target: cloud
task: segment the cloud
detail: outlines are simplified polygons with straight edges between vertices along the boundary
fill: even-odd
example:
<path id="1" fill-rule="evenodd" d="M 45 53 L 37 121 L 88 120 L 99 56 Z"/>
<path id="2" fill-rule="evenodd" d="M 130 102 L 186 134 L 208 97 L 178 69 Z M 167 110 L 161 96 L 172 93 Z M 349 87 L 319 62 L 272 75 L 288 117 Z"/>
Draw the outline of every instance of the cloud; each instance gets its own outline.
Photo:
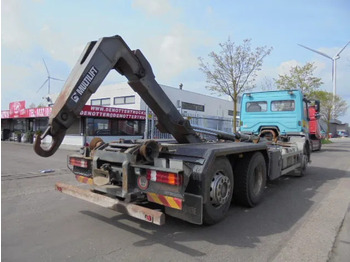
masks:
<path id="1" fill-rule="evenodd" d="M 70 41 L 66 41 L 65 39 L 67 36 L 66 34 L 58 30 L 54 30 L 50 25 L 45 24 L 40 28 L 40 33 L 38 37 L 38 42 L 47 53 L 54 59 L 58 60 L 63 61 L 72 67 L 76 61 L 79 57 L 85 45 L 79 45 L 79 47 L 77 43 L 74 43 L 74 39 L 70 39 Z"/>
<path id="2" fill-rule="evenodd" d="M 30 29 L 24 18 L 26 17 L 21 1 L 15 0 L 11 1 L 6 1 L 2 2 L 2 34 L 1 32 L 2 46 L 7 47 L 14 49 L 25 49 L 31 46 L 33 42 L 33 37 L 31 33 L 30 34 Z"/>
<path id="3" fill-rule="evenodd" d="M 349 81 L 350 59 L 350 45 L 341 53 L 340 58 L 337 60 L 336 69 L 336 94 L 343 98 L 350 105 L 350 85 Z M 322 79 L 323 84 L 319 89 L 329 92 L 333 92 L 332 71 L 332 60 L 317 54 L 311 57 L 310 62 L 313 62 L 316 67 L 314 72 L 314 76 Z M 304 65 L 304 64 L 295 60 L 289 60 L 281 63 L 275 70 L 279 74 L 288 74 L 292 66 L 300 65 L 298 66 Z M 320 51 L 332 57 L 340 50 L 343 46 L 342 47 L 326 48 L 321 48 L 317 50 Z M 350 106 L 349 108 L 345 116 L 341 117 L 340 116 L 340 120 L 350 123 Z"/>
<path id="4" fill-rule="evenodd" d="M 32 53 L 36 53 L 38 57 L 36 59 L 50 55 L 53 59 L 64 61 L 71 66 L 73 66 L 83 49 L 85 45 L 81 45 L 81 38 L 67 35 L 71 32 L 62 32 L 57 24 L 44 22 L 46 19 L 33 19 L 33 16 L 40 14 L 37 10 L 43 4 L 40 0 L 26 3 L 18 0 L 12 0 L 2 2 L 2 47 L 5 51 L 9 50 L 18 53 L 20 52 L 24 54 Z M 36 11 L 29 12 L 32 8 Z M 69 41 L 66 40 L 69 37 Z"/>
<path id="5" fill-rule="evenodd" d="M 291 68 L 297 66 L 301 66 L 301 65 L 298 61 L 294 60 L 290 60 L 288 61 L 282 62 L 277 69 L 278 76 L 279 75 L 285 75 L 290 73 Z"/>
<path id="6" fill-rule="evenodd" d="M 167 14 L 173 9 L 169 1 L 167 0 L 151 0 L 153 1 L 145 0 L 134 0 L 132 3 L 132 7 L 140 10 L 146 12 L 147 15 L 154 16 L 163 16 Z"/>
<path id="7" fill-rule="evenodd" d="M 195 46 L 197 37 L 198 33 L 189 29 L 185 25 L 178 24 L 173 27 L 171 31 L 167 34 L 150 39 L 142 49 L 145 50 L 149 57 L 150 62 L 155 70 L 156 76 L 164 81 L 171 79 L 184 71 L 197 66 L 198 62 L 193 50 Z"/>
<path id="8" fill-rule="evenodd" d="M 206 11 L 208 15 L 212 15 L 214 12 L 213 7 L 211 6 L 207 6 L 206 9 Z"/>

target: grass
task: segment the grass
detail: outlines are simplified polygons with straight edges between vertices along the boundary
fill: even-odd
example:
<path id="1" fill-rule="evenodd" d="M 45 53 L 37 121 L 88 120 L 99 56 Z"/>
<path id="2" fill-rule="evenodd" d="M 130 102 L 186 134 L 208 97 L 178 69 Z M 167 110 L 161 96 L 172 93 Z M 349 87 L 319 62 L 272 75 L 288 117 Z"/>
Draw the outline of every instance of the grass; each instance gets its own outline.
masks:
<path id="1" fill-rule="evenodd" d="M 322 144 L 327 144 L 334 143 L 328 139 L 323 139 L 321 140 Z"/>

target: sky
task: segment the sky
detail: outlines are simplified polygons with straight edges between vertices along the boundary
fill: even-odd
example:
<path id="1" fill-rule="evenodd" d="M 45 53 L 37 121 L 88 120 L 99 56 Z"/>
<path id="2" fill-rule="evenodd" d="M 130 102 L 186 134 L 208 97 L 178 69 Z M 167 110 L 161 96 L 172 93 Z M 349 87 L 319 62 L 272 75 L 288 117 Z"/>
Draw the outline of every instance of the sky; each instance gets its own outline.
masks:
<path id="1" fill-rule="evenodd" d="M 316 67 L 314 76 L 321 78 L 324 84 L 319 88 L 332 93 L 332 60 L 298 46 L 298 43 L 327 54 L 332 57 L 350 41 L 350 0 L 296 0 L 292 1 L 266 0 L 185 0 L 102 0 L 98 1 L 80 0 L 71 1 L 65 0 L 1 0 L 1 110 L 7 110 L 10 102 L 25 100 L 26 105 L 44 103 L 44 98 L 48 93 L 48 85 L 41 86 L 47 78 L 44 60 L 51 76 L 65 81 L 51 80 L 50 93 L 59 93 L 70 72 L 87 43 L 105 36 L 121 35 L 131 49 L 140 49 L 151 64 L 157 80 L 161 84 L 178 87 L 181 82 L 185 90 L 217 96 L 206 89 L 206 77 L 199 69 L 198 56 L 208 61 L 208 55 L 211 51 L 220 52 L 219 43 L 223 43 L 229 38 L 238 45 L 243 43 L 243 39 L 251 39 L 252 48 L 262 46 L 273 47 L 271 54 L 265 58 L 256 83 L 258 91 L 266 80 L 277 79 L 279 74 L 287 74 L 294 65 L 302 66 L 311 61 Z M 350 44 L 344 50 L 337 61 L 337 94 L 350 104 Z M 103 84 L 119 83 L 127 81 L 112 71 Z M 350 107 L 345 116 L 338 118 L 344 122 L 350 123 Z"/>

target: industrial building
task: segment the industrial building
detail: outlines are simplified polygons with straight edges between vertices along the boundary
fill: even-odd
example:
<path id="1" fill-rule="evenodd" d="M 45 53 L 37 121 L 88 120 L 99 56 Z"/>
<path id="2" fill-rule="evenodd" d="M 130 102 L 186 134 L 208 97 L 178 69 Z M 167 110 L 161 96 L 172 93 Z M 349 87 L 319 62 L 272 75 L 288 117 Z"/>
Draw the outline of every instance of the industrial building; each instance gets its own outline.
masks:
<path id="1" fill-rule="evenodd" d="M 93 136 L 98 136 L 107 141 L 122 139 L 153 138 L 169 138 L 169 136 L 160 133 L 156 127 L 157 119 L 137 93 L 133 91 L 127 83 L 118 83 L 120 84 L 107 85 L 101 86 L 90 98 L 81 112 L 80 117 L 68 130 L 65 138 L 62 144 L 71 145 L 82 145 L 91 140 Z M 189 91 L 182 88 L 181 84 L 179 88 L 161 85 L 163 90 L 182 115 L 188 119 L 193 124 L 227 132 L 232 132 L 233 106 L 233 102 L 231 101 Z M 25 108 L 25 101 L 10 103 L 9 110 L 2 111 L 1 119 L 2 139 L 16 139 L 16 133 L 20 132 L 23 136 L 23 140 L 26 140 L 26 134 L 30 131 L 44 131 L 48 124 L 48 118 L 51 112 L 51 107 L 35 108 Z M 52 103 L 58 95 L 51 95 Z M 237 109 L 241 108 L 238 104 Z M 148 120 L 146 124 L 146 115 Z"/>

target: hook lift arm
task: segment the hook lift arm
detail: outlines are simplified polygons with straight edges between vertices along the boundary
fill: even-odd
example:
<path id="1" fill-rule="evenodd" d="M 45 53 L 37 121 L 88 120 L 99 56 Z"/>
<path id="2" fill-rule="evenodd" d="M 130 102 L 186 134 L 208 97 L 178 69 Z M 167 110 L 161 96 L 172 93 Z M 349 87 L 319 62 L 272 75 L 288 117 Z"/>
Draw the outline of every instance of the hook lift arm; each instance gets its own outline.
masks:
<path id="1" fill-rule="evenodd" d="M 136 50 L 132 51 L 120 36 L 114 36 L 112 37 L 105 37 L 98 40 L 88 43 L 66 82 L 59 96 L 56 101 L 49 119 L 49 124 L 45 132 L 41 136 L 37 138 L 34 145 L 34 149 L 37 154 L 43 157 L 48 157 L 54 154 L 62 142 L 65 135 L 66 131 L 78 117 L 84 106 L 90 97 L 97 89 L 103 81 L 111 69 L 114 69 L 124 76 L 128 79 L 128 83 L 141 97 L 157 116 L 160 124 L 158 128 L 162 131 L 172 134 L 178 143 L 198 143 L 202 142 L 193 129 L 188 121 L 184 119 L 156 81 L 151 66 L 140 50 Z M 43 148 L 41 142 L 47 136 L 52 136 L 52 142 L 48 148 Z"/>

